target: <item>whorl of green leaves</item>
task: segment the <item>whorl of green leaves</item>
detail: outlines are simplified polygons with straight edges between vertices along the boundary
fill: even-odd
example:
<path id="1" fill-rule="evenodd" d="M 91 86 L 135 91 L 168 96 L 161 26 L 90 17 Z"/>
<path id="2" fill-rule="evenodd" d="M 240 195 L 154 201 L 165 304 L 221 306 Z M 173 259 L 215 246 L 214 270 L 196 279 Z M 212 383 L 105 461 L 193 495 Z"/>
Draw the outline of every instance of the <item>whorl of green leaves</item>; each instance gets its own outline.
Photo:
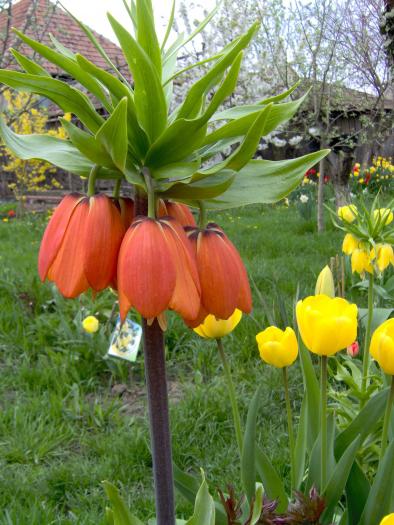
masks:
<path id="1" fill-rule="evenodd" d="M 79 176 L 88 176 L 93 166 L 99 166 L 99 178 L 123 178 L 146 191 L 146 180 L 141 173 L 150 173 L 154 194 L 194 205 L 203 200 L 209 208 L 226 208 L 258 202 L 274 202 L 282 198 L 298 184 L 304 173 L 326 155 L 327 151 L 316 152 L 297 159 L 279 162 L 252 160 L 261 138 L 293 117 L 305 97 L 289 102 L 282 102 L 297 86 L 278 96 L 249 105 L 243 105 L 220 111 L 221 106 L 235 90 L 244 51 L 259 28 L 257 22 L 243 35 L 237 37 L 215 56 L 177 71 L 177 58 L 181 49 L 205 27 L 217 11 L 217 6 L 190 36 L 181 35 L 169 46 L 168 41 L 174 17 L 175 5 L 172 10 L 164 41 L 160 44 L 156 35 L 151 0 L 124 1 L 132 25 L 132 33 L 110 15 L 109 20 L 121 46 L 130 74 L 118 70 L 90 30 L 80 22 L 76 21 L 108 64 L 108 70 L 100 68 L 83 56 L 74 53 L 52 37 L 53 48 L 36 41 L 16 30 L 17 35 L 39 55 L 55 65 L 82 86 L 81 90 L 49 75 L 45 69 L 17 51 L 11 50 L 24 72 L 0 69 L 0 82 L 12 88 L 48 98 L 65 112 L 71 113 L 84 125 L 82 129 L 61 118 L 69 140 L 43 135 L 17 135 L 1 120 L 0 135 L 10 150 L 23 159 L 40 158 Z M 188 70 L 203 63 L 209 67 L 203 76 L 191 86 L 184 99 L 174 110 L 170 111 L 175 78 L 181 83 Z M 233 153 L 223 161 L 214 163 L 217 154 L 226 151 L 231 145 Z M 93 98 L 109 113 L 105 119 L 96 111 Z"/>

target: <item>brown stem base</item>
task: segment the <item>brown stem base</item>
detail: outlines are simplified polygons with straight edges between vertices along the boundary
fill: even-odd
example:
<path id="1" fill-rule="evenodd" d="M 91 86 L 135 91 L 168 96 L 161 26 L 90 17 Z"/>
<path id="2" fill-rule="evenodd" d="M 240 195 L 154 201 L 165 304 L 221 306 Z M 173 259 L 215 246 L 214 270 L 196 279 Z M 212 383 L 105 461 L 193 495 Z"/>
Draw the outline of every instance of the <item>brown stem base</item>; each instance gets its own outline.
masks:
<path id="1" fill-rule="evenodd" d="M 164 335 L 156 319 L 150 327 L 144 319 L 143 322 L 144 350 L 146 380 L 147 388 L 149 411 L 151 444 L 156 503 L 156 513 L 157 525 L 175 525 L 174 496 L 171 439 L 169 423 L 168 395 L 167 390 L 164 343 Z"/>

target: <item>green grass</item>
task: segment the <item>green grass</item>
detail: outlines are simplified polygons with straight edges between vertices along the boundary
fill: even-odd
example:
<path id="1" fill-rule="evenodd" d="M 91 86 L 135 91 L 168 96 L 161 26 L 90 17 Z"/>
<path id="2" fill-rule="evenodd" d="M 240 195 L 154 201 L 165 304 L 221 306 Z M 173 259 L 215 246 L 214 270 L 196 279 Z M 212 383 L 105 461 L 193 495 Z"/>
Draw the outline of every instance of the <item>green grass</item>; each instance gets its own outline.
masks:
<path id="1" fill-rule="evenodd" d="M 115 297 L 109 292 L 102 293 L 94 301 L 89 294 L 75 301 L 64 301 L 51 284 L 41 285 L 36 272 L 36 259 L 45 219 L 37 215 L 30 215 L 0 225 L 0 524 L 14 525 L 73 524 L 102 524 L 106 500 L 100 482 L 106 478 L 118 485 L 136 514 L 146 519 L 154 514 L 151 464 L 144 389 L 144 368 L 141 354 L 133 367 L 105 358 L 111 327 L 105 327 Z M 173 434 L 174 459 L 180 467 L 197 472 L 200 467 L 204 469 L 212 487 L 225 488 L 227 484 L 239 485 L 237 451 L 231 421 L 231 413 L 222 371 L 215 346 L 200 339 L 175 316 L 170 315 L 166 342 L 168 375 L 171 386 L 171 422 Z M 285 313 L 292 321 L 292 306 L 298 286 L 302 295 L 312 292 L 318 272 L 340 248 L 341 234 L 331 229 L 318 237 L 312 224 L 303 222 L 295 210 L 279 207 L 251 207 L 214 216 L 239 249 L 258 289 L 270 307 L 278 309 L 283 300 Z M 258 384 L 264 385 L 259 414 L 259 440 L 281 473 L 287 475 L 288 462 L 283 393 L 279 373 L 259 361 L 254 335 L 268 324 L 255 289 L 255 308 L 252 315 L 244 318 L 234 334 L 225 341 L 226 351 L 233 369 L 242 416 L 246 413 L 248 403 Z M 96 314 L 102 322 L 100 332 L 92 337 L 82 332 L 80 319 L 89 314 Z M 298 405 L 302 391 L 299 370 L 295 366 L 290 377 L 293 402 Z M 125 399 L 116 397 L 111 390 L 116 383 L 126 383 L 130 391 Z M 179 496 L 177 500 L 178 516 L 190 514 L 190 505 Z"/>

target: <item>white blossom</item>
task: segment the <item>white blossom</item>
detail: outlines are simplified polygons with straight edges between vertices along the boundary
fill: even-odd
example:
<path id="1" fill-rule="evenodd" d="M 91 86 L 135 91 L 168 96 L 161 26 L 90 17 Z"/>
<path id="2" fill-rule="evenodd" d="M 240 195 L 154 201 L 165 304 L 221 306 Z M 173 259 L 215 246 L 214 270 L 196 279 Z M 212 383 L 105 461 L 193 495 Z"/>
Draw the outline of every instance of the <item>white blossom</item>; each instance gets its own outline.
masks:
<path id="1" fill-rule="evenodd" d="M 309 200 L 309 196 L 305 194 L 301 194 L 300 197 L 300 201 L 304 204 L 306 204 Z"/>
<path id="2" fill-rule="evenodd" d="M 289 144 L 292 146 L 297 146 L 302 140 L 302 136 L 298 135 L 295 136 L 290 138 L 289 140 Z"/>

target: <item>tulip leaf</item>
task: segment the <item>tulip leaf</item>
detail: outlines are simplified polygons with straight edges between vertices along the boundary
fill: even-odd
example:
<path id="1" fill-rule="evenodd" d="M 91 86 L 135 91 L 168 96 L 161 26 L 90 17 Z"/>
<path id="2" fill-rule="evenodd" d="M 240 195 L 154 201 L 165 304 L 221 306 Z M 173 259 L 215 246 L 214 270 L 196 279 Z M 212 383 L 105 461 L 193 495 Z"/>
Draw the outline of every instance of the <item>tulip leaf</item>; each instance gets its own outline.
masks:
<path id="1" fill-rule="evenodd" d="M 214 176 L 207 177 L 201 181 L 188 184 L 179 183 L 175 184 L 165 191 L 158 191 L 159 196 L 166 199 L 172 199 L 192 202 L 194 206 L 196 201 L 210 199 L 219 195 L 226 191 L 231 185 L 234 179 L 234 173 L 230 170 L 223 170 L 223 172 Z"/>
<path id="2" fill-rule="evenodd" d="M 263 506 L 263 502 L 264 490 L 263 485 L 260 483 L 256 483 L 257 486 L 253 502 L 253 508 L 252 515 L 250 519 L 250 525 L 256 525 L 260 520 Z"/>
<path id="3" fill-rule="evenodd" d="M 260 112 L 263 106 L 259 105 L 243 106 L 230 109 L 215 115 L 215 120 L 226 119 L 234 119 L 211 133 L 206 138 L 204 144 L 209 144 L 224 139 L 232 137 L 238 137 L 244 135 L 248 130 L 256 118 L 256 113 Z M 265 126 L 262 132 L 263 137 L 268 134 L 280 125 L 284 123 L 293 117 L 307 96 L 306 95 L 294 101 L 273 105 Z"/>
<path id="4" fill-rule="evenodd" d="M 125 503 L 123 499 L 120 495 L 116 487 L 112 484 L 107 481 L 103 481 L 102 483 L 107 496 L 109 499 L 113 507 L 112 512 L 113 521 L 114 525 L 143 525 L 143 523 L 137 518 L 131 514 Z"/>
<path id="5" fill-rule="evenodd" d="M 296 441 L 295 448 L 295 472 L 294 476 L 295 482 L 295 489 L 299 490 L 304 477 L 305 469 L 306 454 L 307 444 L 308 422 L 308 411 L 307 396 L 305 393 L 302 401 Z"/>
<path id="6" fill-rule="evenodd" d="M 72 60 L 76 61 L 76 54 L 68 48 L 58 41 L 52 33 L 49 33 L 49 36 L 56 49 L 64 56 Z"/>
<path id="7" fill-rule="evenodd" d="M 346 487 L 346 499 L 348 515 L 347 525 L 359 525 L 361 516 L 370 491 L 370 486 L 365 474 L 356 462 L 352 466 Z"/>
<path id="8" fill-rule="evenodd" d="M 198 113 L 205 95 L 221 78 L 224 72 L 233 62 L 238 55 L 249 43 L 258 29 L 259 24 L 255 22 L 251 27 L 244 35 L 236 40 L 233 45 L 229 46 L 229 51 L 218 60 L 209 71 L 192 86 L 188 92 L 180 108 L 176 110 L 177 118 L 184 118 L 186 119 L 195 117 Z"/>
<path id="9" fill-rule="evenodd" d="M 306 483 L 306 489 L 310 490 L 314 485 L 319 487 L 321 493 L 324 489 L 320 486 L 321 472 L 321 433 L 320 431 L 312 449 L 309 460 L 309 468 L 308 477 Z M 335 423 L 333 414 L 329 414 L 327 418 L 327 475 L 329 479 L 336 468 L 334 453 Z M 320 426 L 320 419 L 319 421 L 319 428 Z"/>
<path id="10" fill-rule="evenodd" d="M 98 131 L 95 138 L 102 144 L 111 157 L 116 167 L 123 173 L 125 169 L 128 148 L 127 127 L 127 97 L 124 97 L 119 103 L 113 112 L 104 123 Z"/>
<path id="11" fill-rule="evenodd" d="M 305 172 L 328 154 L 329 150 L 321 150 L 296 159 L 281 161 L 255 160 L 251 161 L 235 175 L 234 181 L 227 191 L 217 197 L 206 202 L 207 208 L 214 209 L 222 209 L 231 208 L 258 203 L 272 203 L 282 199 L 295 188 L 302 179 Z"/>
<path id="12" fill-rule="evenodd" d="M 193 175 L 199 168 L 201 164 L 200 159 L 192 162 L 182 162 L 172 163 L 158 168 L 152 169 L 151 173 L 153 178 L 159 180 L 163 183 L 172 184 L 176 182 L 182 181 L 184 182 L 191 179 Z"/>
<path id="13" fill-rule="evenodd" d="M 193 516 L 186 522 L 186 525 L 215 525 L 215 505 L 212 497 L 209 492 L 208 486 L 204 476 L 203 477 L 203 481 L 197 493 L 194 510 Z"/>
<path id="14" fill-rule="evenodd" d="M 371 487 L 367 501 L 360 521 L 360 525 L 369 525 L 377 523 L 387 514 L 393 510 L 390 508 L 392 497 L 392 492 L 394 485 L 394 470 L 393 466 L 394 462 L 394 441 L 391 441 L 387 449 L 383 458 L 380 462 L 374 481 Z"/>
<path id="15" fill-rule="evenodd" d="M 320 429 L 319 421 L 320 419 L 320 407 L 319 403 L 320 393 L 319 383 L 315 371 L 309 351 L 305 347 L 301 342 L 300 344 L 300 359 L 307 405 L 307 410 L 308 420 L 307 424 L 308 428 L 307 437 L 307 447 L 310 454 L 312 452 L 312 448 L 318 437 Z"/>
<path id="16" fill-rule="evenodd" d="M 84 131 L 70 122 L 63 118 L 60 119 L 60 120 L 70 139 L 74 146 L 93 163 L 102 166 L 110 168 L 114 168 L 114 164 L 109 154 L 98 140 L 92 135 Z"/>
<path id="17" fill-rule="evenodd" d="M 27 57 L 17 51 L 16 49 L 10 48 L 10 51 L 14 57 L 20 65 L 26 72 L 31 74 L 38 75 L 51 78 L 51 76 L 43 67 Z"/>
<path id="18" fill-rule="evenodd" d="M 189 502 L 194 503 L 199 487 L 199 483 L 196 477 L 183 471 L 173 462 L 174 482 L 176 488 Z"/>
<path id="19" fill-rule="evenodd" d="M 262 449 L 256 444 L 255 457 L 256 455 L 256 469 L 259 477 L 263 485 L 265 492 L 270 500 L 278 500 L 278 511 L 282 512 L 286 510 L 288 503 L 288 501 L 284 486 L 282 481 L 278 474 L 272 465 L 269 459 Z"/>
<path id="20" fill-rule="evenodd" d="M 287 90 L 277 95 L 272 96 L 268 98 L 264 99 L 259 102 L 260 105 L 271 103 L 275 103 L 279 102 L 283 100 L 293 93 L 300 84 L 301 82 L 299 79 L 296 83 Z"/>
<path id="21" fill-rule="evenodd" d="M 62 81 L 52 78 L 9 70 L 0 69 L 0 81 L 6 85 L 20 91 L 26 91 L 41 95 L 51 100 L 61 108 L 66 114 L 67 112 L 74 113 L 94 134 L 104 122 L 102 118 L 95 110 L 92 104 L 86 95 Z"/>
<path id="22" fill-rule="evenodd" d="M 341 457 L 333 472 L 323 493 L 324 498 L 326 503 L 326 507 L 321 518 L 322 522 L 322 525 L 328 525 L 331 521 L 338 502 L 342 495 L 358 450 L 361 443 L 361 438 L 359 435 L 348 447 Z"/>
<path id="23" fill-rule="evenodd" d="M 45 45 L 30 38 L 26 35 L 16 29 L 13 30 L 19 38 L 48 61 L 54 64 L 68 73 L 100 100 L 106 109 L 109 111 L 110 107 L 106 94 L 98 82 L 90 74 L 83 70 L 75 60 L 69 58 Z"/>
<path id="24" fill-rule="evenodd" d="M 167 107 L 164 93 L 158 73 L 150 58 L 136 40 L 128 33 L 124 27 L 108 13 L 108 18 L 121 46 L 124 53 L 134 80 L 134 94 L 136 111 L 139 123 L 153 143 L 163 131 L 166 125 L 167 119 Z"/>
<path id="25" fill-rule="evenodd" d="M 257 415 L 261 394 L 261 386 L 259 386 L 250 403 L 248 411 L 242 450 L 241 461 L 241 478 L 245 494 L 247 496 L 249 504 L 251 504 L 255 494 L 256 472 L 256 456 L 255 452 L 256 448 L 256 429 Z"/>
<path id="26" fill-rule="evenodd" d="M 242 51 L 236 58 L 224 80 L 213 96 L 211 101 L 202 115 L 195 119 L 179 119 L 173 122 L 158 139 L 152 146 L 146 158 L 145 164 L 149 166 L 160 166 L 163 162 L 170 163 L 184 159 L 194 152 L 202 143 L 206 134 L 207 122 L 218 106 L 232 93 L 235 88 L 240 66 L 242 59 Z"/>
<path id="27" fill-rule="evenodd" d="M 338 435 L 335 441 L 335 456 L 339 459 L 345 450 L 356 437 L 360 435 L 363 442 L 367 436 L 375 430 L 377 424 L 384 414 L 385 408 L 387 402 L 388 388 L 386 388 L 367 401 L 364 407 L 352 421 L 347 428 Z"/>

